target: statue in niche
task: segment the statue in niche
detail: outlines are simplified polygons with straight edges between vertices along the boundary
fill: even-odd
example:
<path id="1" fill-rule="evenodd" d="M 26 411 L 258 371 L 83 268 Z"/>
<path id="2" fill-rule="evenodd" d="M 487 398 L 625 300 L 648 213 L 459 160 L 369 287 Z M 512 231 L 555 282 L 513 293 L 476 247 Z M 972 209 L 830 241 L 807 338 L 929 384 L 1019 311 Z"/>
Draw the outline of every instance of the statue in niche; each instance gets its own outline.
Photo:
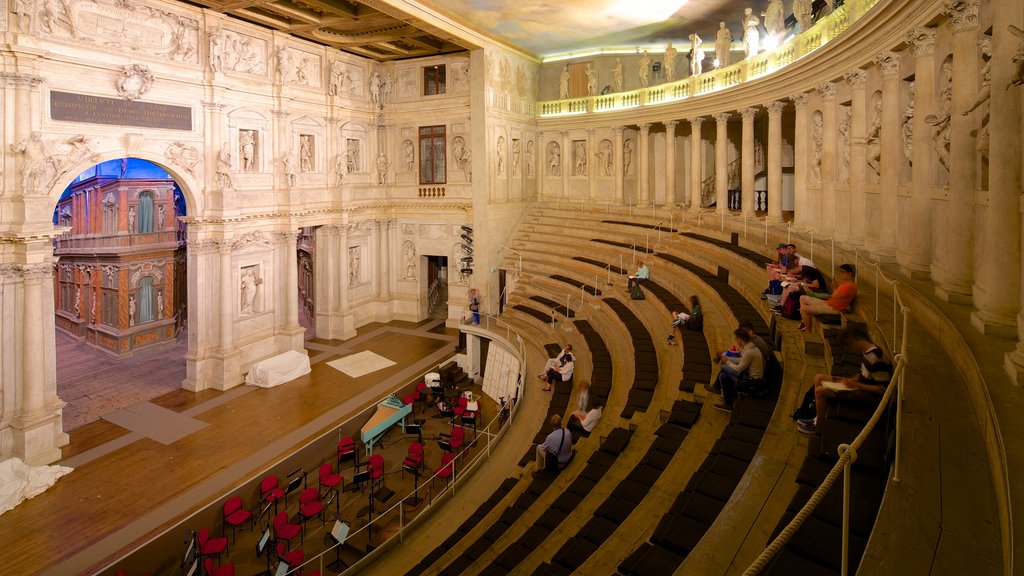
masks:
<path id="1" fill-rule="evenodd" d="M 623 146 L 623 175 L 626 176 L 630 175 L 631 171 L 631 164 L 633 153 L 633 143 L 631 139 L 625 139 Z"/>
<path id="2" fill-rule="evenodd" d="M 350 174 L 359 170 L 360 166 L 360 141 L 357 139 L 347 139 L 346 156 L 346 172 Z"/>
<path id="3" fill-rule="evenodd" d="M 346 163 L 345 156 L 339 153 L 336 157 L 334 168 L 334 172 L 336 180 L 339 185 L 343 180 L 345 174 L 346 168 Z"/>
<path id="4" fill-rule="evenodd" d="M 511 152 L 511 166 L 512 176 L 518 176 L 520 171 L 521 151 L 521 141 L 513 138 Z"/>
<path id="5" fill-rule="evenodd" d="M 614 160 L 614 154 L 611 141 L 606 139 L 601 141 L 597 155 L 600 161 L 601 176 L 612 176 Z"/>
<path id="6" fill-rule="evenodd" d="M 404 268 L 404 279 L 415 279 L 416 263 L 416 252 L 414 244 L 410 241 L 406 241 L 403 246 Z"/>
<path id="7" fill-rule="evenodd" d="M 815 111 L 812 116 L 812 148 L 811 171 L 812 180 L 816 182 L 821 182 L 821 167 L 823 136 L 823 114 L 819 111 Z"/>
<path id="8" fill-rule="evenodd" d="M 349 81 L 348 72 L 345 66 L 341 60 L 336 60 L 331 64 L 329 90 L 329 94 L 333 96 L 340 95 L 345 92 Z"/>
<path id="9" fill-rule="evenodd" d="M 531 178 L 535 177 L 535 167 L 534 148 L 534 144 L 532 140 L 527 142 L 526 154 L 527 168 L 527 176 Z"/>
<path id="10" fill-rule="evenodd" d="M 98 310 L 97 303 L 97 292 L 92 290 L 91 305 L 91 321 L 94 325 L 97 320 L 97 314 Z"/>
<path id="11" fill-rule="evenodd" d="M 663 57 L 663 65 L 665 72 L 666 81 L 670 82 L 674 81 L 676 60 L 678 52 L 676 48 L 675 49 L 670 41 L 666 47 Z"/>
<path id="12" fill-rule="evenodd" d="M 74 308 L 75 316 L 78 319 L 81 315 L 81 287 L 76 287 L 75 292 Z"/>
<path id="13" fill-rule="evenodd" d="M 548 162 L 549 174 L 552 176 L 560 176 L 561 153 L 560 146 L 557 142 L 551 142 L 549 146 L 548 157 Z"/>
<path id="14" fill-rule="evenodd" d="M 348 258 L 349 274 L 349 281 L 348 283 L 350 287 L 357 285 L 359 283 L 360 275 L 360 263 L 359 246 L 354 246 L 349 248 Z"/>
<path id="15" fill-rule="evenodd" d="M 916 82 L 912 81 L 908 83 L 908 102 L 902 113 L 901 126 L 901 133 L 903 144 L 903 152 L 906 159 L 912 161 L 913 141 L 913 121 L 915 102 Z"/>
<path id="16" fill-rule="evenodd" d="M 288 80 L 290 71 L 292 70 L 292 56 L 290 50 L 285 47 L 280 47 L 276 53 L 277 67 L 278 82 L 282 84 Z"/>
<path id="17" fill-rule="evenodd" d="M 847 105 L 840 107 L 840 120 L 838 125 L 840 158 L 839 166 L 842 176 L 841 180 L 846 181 L 848 178 L 851 152 L 852 120 L 851 110 Z"/>
<path id="18" fill-rule="evenodd" d="M 597 72 L 592 63 L 588 63 L 585 72 L 587 79 L 587 90 L 589 96 L 596 96 L 598 92 L 599 77 Z"/>
<path id="19" fill-rule="evenodd" d="M 378 72 L 374 72 L 370 79 L 369 86 L 370 98 L 372 103 L 376 104 L 380 104 L 381 81 L 381 77 Z"/>
<path id="20" fill-rule="evenodd" d="M 135 326 L 136 303 L 135 295 L 130 295 L 128 302 L 129 326 Z"/>
<path id="21" fill-rule="evenodd" d="M 744 31 L 743 38 L 743 44 L 745 55 L 747 59 L 757 55 L 759 47 L 759 29 L 760 21 L 758 17 L 752 13 L 752 9 L 748 7 L 744 9 L 744 16 L 742 20 L 742 27 Z"/>
<path id="22" fill-rule="evenodd" d="M 730 31 L 726 26 L 725 22 L 721 20 L 719 29 L 716 35 L 715 48 L 715 53 L 717 61 L 717 67 L 724 67 L 730 64 L 731 45 L 734 39 Z"/>
<path id="23" fill-rule="evenodd" d="M 706 53 L 702 46 L 702 39 L 695 33 L 689 35 L 689 39 L 691 40 L 691 75 L 696 76 L 702 74 L 702 62 L 706 57 Z"/>
<path id="24" fill-rule="evenodd" d="M 648 87 L 649 83 L 649 76 L 651 65 L 651 60 L 647 50 L 644 50 L 639 61 L 638 71 L 639 79 L 641 87 Z"/>
<path id="25" fill-rule="evenodd" d="M 794 17 L 800 28 L 800 32 L 803 32 L 807 30 L 812 26 L 813 6 L 813 0 L 793 0 L 792 9 Z"/>
<path id="26" fill-rule="evenodd" d="M 874 99 L 871 124 L 867 131 L 866 138 L 866 161 L 869 167 L 874 173 L 876 178 L 880 176 L 881 144 L 882 110 L 882 104 L 880 96 Z"/>
<path id="27" fill-rule="evenodd" d="M 569 99 L 569 87 L 571 76 L 567 63 L 563 68 L 559 78 L 560 99 Z"/>
<path id="28" fill-rule="evenodd" d="M 71 11 L 69 5 L 63 0 L 43 0 L 44 15 L 48 31 L 52 34 L 57 34 L 59 27 L 66 27 L 72 37 L 77 38 L 78 36 Z"/>
<path id="29" fill-rule="evenodd" d="M 46 171 L 46 155 L 40 132 L 32 131 L 29 137 L 16 144 L 12 144 L 10 148 L 12 152 L 23 154 L 23 161 L 21 171 L 21 177 L 22 190 L 27 193 L 35 191 L 38 185 L 39 178 Z"/>
<path id="30" fill-rule="evenodd" d="M 314 156 L 314 135 L 300 135 L 300 150 L 299 154 L 300 168 L 301 172 L 313 172 L 315 167 Z"/>
<path id="31" fill-rule="evenodd" d="M 1008 25 L 1008 30 L 1020 40 L 1016 54 L 1012 58 L 1012 62 L 1016 65 L 1016 70 L 1011 79 L 1007 85 L 1007 89 L 1013 86 L 1020 86 L 1024 85 L 1024 30 L 1020 29 L 1013 25 Z"/>
<path id="32" fill-rule="evenodd" d="M 388 73 L 382 78 L 380 91 L 381 103 L 387 103 L 391 101 L 393 82 L 391 75 Z"/>
<path id="33" fill-rule="evenodd" d="M 159 231 L 165 229 L 166 212 L 166 208 L 164 204 L 160 204 L 157 208 L 157 230 Z"/>
<path id="34" fill-rule="evenodd" d="M 219 185 L 224 189 L 228 190 L 233 189 L 233 182 L 231 174 L 231 156 L 226 146 L 219 151 L 217 159 L 216 178 Z"/>
<path id="35" fill-rule="evenodd" d="M 967 116 L 988 102 L 991 95 L 992 55 L 992 36 L 982 35 L 977 42 L 983 54 L 984 63 L 981 69 L 982 82 L 976 100 L 967 110 L 963 111 L 962 115 Z M 989 147 L 989 135 L 985 113 L 982 118 L 977 133 L 976 148 L 987 158 Z"/>
<path id="36" fill-rule="evenodd" d="M 164 303 L 163 294 L 162 290 L 157 292 L 157 319 L 164 319 Z"/>
<path id="37" fill-rule="evenodd" d="M 136 228 L 135 226 L 136 220 L 136 206 L 130 206 L 128 214 L 128 232 L 130 233 L 135 232 Z"/>
<path id="38" fill-rule="evenodd" d="M 211 72 L 221 72 L 223 65 L 223 35 L 220 30 L 215 30 L 209 34 L 209 42 L 208 65 Z"/>
<path id="39" fill-rule="evenodd" d="M 256 152 L 256 130 L 239 130 L 239 150 L 242 166 L 241 165 L 242 172 L 250 173 L 254 171 Z"/>
<path id="40" fill-rule="evenodd" d="M 240 280 L 240 311 L 241 315 L 246 315 L 259 313 L 257 299 L 258 286 L 262 283 L 262 279 L 257 276 L 258 265 L 244 267 Z"/>
<path id="41" fill-rule="evenodd" d="M 413 171 L 415 167 L 415 150 L 414 146 L 410 140 L 405 140 L 402 145 L 403 153 L 404 171 L 409 172 Z"/>
<path id="42" fill-rule="evenodd" d="M 281 157 L 288 186 L 293 188 L 297 183 L 298 163 L 296 160 L 294 152 L 290 152 Z"/>
<path id="43" fill-rule="evenodd" d="M 613 87 L 616 92 L 622 92 L 624 88 L 623 73 L 623 65 L 620 58 L 616 58 L 616 62 L 613 68 Z"/>
<path id="44" fill-rule="evenodd" d="M 785 32 L 785 18 L 783 0 L 769 0 L 766 10 L 762 14 L 765 20 L 765 27 L 769 36 L 773 37 L 777 40 L 781 40 L 784 36 Z"/>
<path id="45" fill-rule="evenodd" d="M 504 160 L 505 162 L 504 152 L 505 140 L 503 136 L 499 136 L 497 141 L 496 150 L 496 175 L 499 177 L 503 176 L 504 172 Z"/>
<path id="46" fill-rule="evenodd" d="M 933 141 L 934 149 L 942 166 L 949 171 L 950 143 L 950 123 L 953 97 L 952 78 L 952 63 L 948 60 L 942 63 L 942 71 L 940 83 L 941 87 L 936 108 L 939 113 L 926 116 L 925 122 L 937 129 Z"/>
<path id="47" fill-rule="evenodd" d="M 576 141 L 574 148 L 574 176 L 587 176 L 587 156 L 586 143 L 583 141 Z"/>
<path id="48" fill-rule="evenodd" d="M 35 4 L 34 0 L 14 0 L 12 11 L 17 17 L 17 23 L 18 31 L 25 32 L 30 32 L 32 18 L 35 11 Z"/>
<path id="49" fill-rule="evenodd" d="M 452 150 L 453 158 L 459 170 L 463 171 L 466 176 L 467 183 L 472 181 L 471 164 L 471 154 L 469 149 L 466 145 L 464 138 L 461 136 L 456 136 L 453 140 L 453 145 Z"/>
<path id="50" fill-rule="evenodd" d="M 383 185 L 387 183 L 387 175 L 390 167 L 390 163 L 385 153 L 380 152 L 376 161 L 376 166 L 378 174 L 378 180 L 379 184 Z"/>

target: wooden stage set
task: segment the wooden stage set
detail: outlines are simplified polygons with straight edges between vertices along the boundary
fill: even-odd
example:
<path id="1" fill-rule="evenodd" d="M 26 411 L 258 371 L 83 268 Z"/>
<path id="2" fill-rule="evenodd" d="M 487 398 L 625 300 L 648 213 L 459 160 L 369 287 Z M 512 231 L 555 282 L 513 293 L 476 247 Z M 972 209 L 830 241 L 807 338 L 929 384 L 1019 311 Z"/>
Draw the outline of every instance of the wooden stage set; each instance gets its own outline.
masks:
<path id="1" fill-rule="evenodd" d="M 60 464 L 76 468 L 48 491 L 6 513 L 0 523 L 0 547 L 4 550 L 6 574 L 113 574 L 121 568 L 128 574 L 179 574 L 185 529 L 209 528 L 214 536 L 222 536 L 221 507 L 229 496 L 240 495 L 253 515 L 259 514 L 257 485 L 267 470 L 279 476 L 284 486 L 297 461 L 315 487 L 318 467 L 324 462 L 334 463 L 340 433 L 359 440 L 359 429 L 377 403 L 395 389 L 411 384 L 449 358 L 455 350 L 457 331 L 446 329 L 442 320 L 429 320 L 418 324 L 399 322 L 364 326 L 356 337 L 345 342 L 314 340 L 306 342 L 313 372 L 279 387 L 266 389 L 242 385 L 225 392 L 177 390 L 131 408 L 115 424 L 104 419 L 75 429 Z M 416 436 L 403 436 L 401 427 L 392 428 L 375 451 L 385 456 L 385 486 L 397 494 L 376 509 L 387 509 L 413 491 L 413 475 L 402 472 L 402 461 Z M 219 562 L 234 562 L 240 575 L 266 570 L 266 560 L 255 557 L 255 545 L 262 529 L 240 530 Z M 423 440 L 426 451 L 421 486 L 440 465 L 441 449 L 433 438 L 452 429 L 449 418 L 436 418 L 434 408 L 416 408 L 415 417 L 425 419 Z M 394 361 L 394 365 L 353 379 L 325 363 L 366 349 Z M 307 559 L 326 550 L 336 504 L 330 504 L 328 525 L 317 519 L 307 521 L 302 545 Z M 357 512 L 368 504 L 369 489 L 342 492 L 336 509 L 355 532 L 367 522 Z M 348 545 L 342 559 L 351 564 L 367 543 L 365 537 Z M 495 402 L 482 398 L 481 427 L 496 414 Z M 298 516 L 298 490 L 285 501 L 289 516 Z M 348 462 L 340 472 L 348 486 L 355 469 Z M 300 447 L 304 456 L 297 460 L 295 454 Z M 467 429 L 467 443 L 475 434 Z"/>

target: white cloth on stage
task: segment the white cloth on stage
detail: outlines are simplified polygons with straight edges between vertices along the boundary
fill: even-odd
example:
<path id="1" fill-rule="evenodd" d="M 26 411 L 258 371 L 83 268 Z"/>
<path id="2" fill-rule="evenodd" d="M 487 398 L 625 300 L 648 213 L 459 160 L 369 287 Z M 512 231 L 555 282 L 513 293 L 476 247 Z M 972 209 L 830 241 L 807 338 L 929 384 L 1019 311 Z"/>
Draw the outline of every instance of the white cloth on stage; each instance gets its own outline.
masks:
<path id="1" fill-rule="evenodd" d="M 71 472 L 72 468 L 61 466 L 28 466 L 20 458 L 11 458 L 0 463 L 0 514 L 12 509 L 24 500 L 29 499 L 42 493 L 55 483 L 60 477 Z"/>
<path id="2" fill-rule="evenodd" d="M 365 375 L 394 365 L 395 363 L 387 358 L 368 350 L 365 350 L 327 363 L 328 365 L 340 371 L 353 378 L 357 378 Z"/>
<path id="3" fill-rule="evenodd" d="M 295 379 L 309 373 L 311 369 L 308 355 L 295 351 L 288 351 L 281 354 L 254 363 L 246 377 L 246 384 L 268 388 L 276 386 Z"/>

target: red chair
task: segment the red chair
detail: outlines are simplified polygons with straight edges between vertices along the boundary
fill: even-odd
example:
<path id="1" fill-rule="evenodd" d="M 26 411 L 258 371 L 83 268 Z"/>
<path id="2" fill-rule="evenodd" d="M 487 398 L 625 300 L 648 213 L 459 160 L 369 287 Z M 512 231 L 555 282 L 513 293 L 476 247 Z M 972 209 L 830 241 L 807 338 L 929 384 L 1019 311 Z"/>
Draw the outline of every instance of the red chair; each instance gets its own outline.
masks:
<path id="1" fill-rule="evenodd" d="M 226 537 L 216 538 L 210 538 L 210 532 L 208 528 L 203 528 L 198 531 L 199 556 L 218 556 L 227 550 L 228 539 Z"/>
<path id="2" fill-rule="evenodd" d="M 355 441 L 351 438 L 342 438 L 338 445 L 338 451 L 337 460 L 339 472 L 340 471 L 342 462 L 352 460 L 357 466 L 359 461 L 357 447 Z"/>
<path id="3" fill-rule="evenodd" d="M 319 468 L 319 485 L 322 489 L 329 490 L 334 490 L 336 493 L 344 489 L 344 480 L 341 475 L 333 472 L 330 462 L 326 462 Z M 341 485 L 340 489 L 337 487 Z"/>
<path id="4" fill-rule="evenodd" d="M 289 552 L 285 547 L 283 543 L 278 543 L 276 550 L 279 559 L 287 564 L 290 570 L 296 569 L 304 563 L 304 551 L 301 549 L 297 549 Z"/>
<path id="5" fill-rule="evenodd" d="M 218 567 L 214 567 L 212 559 L 208 558 L 204 562 L 205 574 L 209 576 L 234 576 L 235 572 L 234 565 L 230 563 L 221 565 Z"/>
<path id="6" fill-rule="evenodd" d="M 251 513 L 244 508 L 244 504 L 241 498 L 236 496 L 228 499 L 223 506 L 223 519 L 224 529 L 226 532 L 226 527 L 230 525 L 232 529 L 232 538 L 234 538 L 236 528 L 251 520 Z M 249 528 L 253 528 L 251 522 Z"/>
<path id="7" fill-rule="evenodd" d="M 407 470 L 413 473 L 417 474 L 423 463 L 424 446 L 418 442 L 413 442 L 409 447 L 407 455 L 402 464 L 403 474 Z"/>
<path id="8" fill-rule="evenodd" d="M 300 536 L 300 542 L 304 539 L 302 532 L 302 526 L 298 524 L 294 524 L 289 522 L 287 511 L 281 511 L 275 517 L 273 523 L 275 540 L 284 541 L 289 544 L 296 534 Z"/>
<path id="9" fill-rule="evenodd" d="M 451 452 L 447 452 L 442 455 L 440 468 L 437 470 L 435 478 L 440 477 L 446 479 L 446 487 L 454 472 L 454 465 L 455 457 Z M 433 489 L 433 477 L 431 480 L 431 489 Z"/>
<path id="10" fill-rule="evenodd" d="M 454 417 L 455 416 L 461 417 L 467 410 L 468 399 L 464 396 L 458 396 L 457 403 L 453 410 Z"/>
<path id="11" fill-rule="evenodd" d="M 285 492 L 280 486 L 277 476 L 271 475 L 264 478 L 260 485 L 261 495 L 261 501 L 265 503 L 274 503 L 275 511 L 277 510 L 277 502 L 285 497 Z"/>
<path id="12" fill-rule="evenodd" d="M 417 400 L 418 395 L 415 392 L 408 395 L 404 396 L 402 400 L 403 404 L 411 406 L 414 414 L 415 412 L 415 403 Z"/>
<path id="13" fill-rule="evenodd" d="M 420 380 L 416 387 L 416 392 L 418 396 L 418 401 L 422 403 L 426 402 L 430 395 L 430 390 L 426 383 Z"/>
<path id="14" fill-rule="evenodd" d="M 371 455 L 368 461 L 368 470 L 370 474 L 371 490 L 375 484 L 380 484 L 383 482 L 384 468 L 384 457 L 378 453 Z"/>
<path id="15" fill-rule="evenodd" d="M 300 511 L 303 521 L 303 529 L 307 519 L 320 516 L 323 521 L 324 504 L 320 501 L 319 491 L 317 487 L 308 487 L 300 495 Z"/>

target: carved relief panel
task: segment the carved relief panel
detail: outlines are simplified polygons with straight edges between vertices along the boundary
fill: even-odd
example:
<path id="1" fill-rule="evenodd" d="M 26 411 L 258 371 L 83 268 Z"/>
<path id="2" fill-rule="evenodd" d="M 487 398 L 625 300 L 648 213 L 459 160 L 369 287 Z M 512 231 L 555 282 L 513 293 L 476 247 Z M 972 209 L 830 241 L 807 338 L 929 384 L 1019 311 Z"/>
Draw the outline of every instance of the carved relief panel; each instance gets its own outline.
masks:
<path id="1" fill-rule="evenodd" d="M 266 76 L 268 71 L 267 60 L 268 62 L 269 43 L 267 39 L 222 27 L 209 30 L 207 46 L 207 65 L 210 70 L 217 72 L 234 72 L 262 76 Z"/>

